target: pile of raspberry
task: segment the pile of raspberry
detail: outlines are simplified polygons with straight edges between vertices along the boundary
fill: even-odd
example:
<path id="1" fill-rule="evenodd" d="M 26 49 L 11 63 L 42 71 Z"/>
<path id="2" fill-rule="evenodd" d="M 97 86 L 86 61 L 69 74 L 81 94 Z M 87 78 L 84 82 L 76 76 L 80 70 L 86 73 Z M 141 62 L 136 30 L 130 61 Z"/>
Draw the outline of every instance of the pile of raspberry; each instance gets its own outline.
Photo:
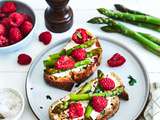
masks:
<path id="1" fill-rule="evenodd" d="M 0 8 L 0 47 L 3 47 L 11 45 L 16 43 L 20 41 L 30 33 L 33 27 L 33 25 L 31 17 L 25 13 L 17 12 L 16 2 L 4 2 Z"/>

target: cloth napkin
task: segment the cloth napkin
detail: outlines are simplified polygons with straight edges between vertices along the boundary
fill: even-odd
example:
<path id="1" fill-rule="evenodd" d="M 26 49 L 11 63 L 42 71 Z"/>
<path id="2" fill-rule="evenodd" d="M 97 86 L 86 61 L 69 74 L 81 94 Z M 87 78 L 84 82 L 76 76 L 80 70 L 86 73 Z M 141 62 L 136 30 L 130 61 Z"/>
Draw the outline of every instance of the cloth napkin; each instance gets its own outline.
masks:
<path id="1" fill-rule="evenodd" d="M 152 98 L 147 107 L 144 113 L 145 120 L 160 120 L 160 83 L 155 82 L 151 84 L 151 88 Z"/>

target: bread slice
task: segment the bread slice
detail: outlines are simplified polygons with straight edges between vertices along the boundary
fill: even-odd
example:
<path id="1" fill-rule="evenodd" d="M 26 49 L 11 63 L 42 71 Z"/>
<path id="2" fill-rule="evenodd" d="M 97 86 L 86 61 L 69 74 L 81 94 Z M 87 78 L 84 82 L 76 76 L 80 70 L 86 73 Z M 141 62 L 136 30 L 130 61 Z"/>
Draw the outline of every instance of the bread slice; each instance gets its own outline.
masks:
<path id="1" fill-rule="evenodd" d="M 69 91 L 71 91 L 71 90 L 75 83 L 79 84 L 86 80 L 88 77 L 92 75 L 100 64 L 101 60 L 102 53 L 102 49 L 99 42 L 99 39 L 95 37 L 94 36 L 91 40 L 95 42 L 90 47 L 86 48 L 83 48 L 88 52 L 86 53 L 94 52 L 94 56 L 85 58 L 88 59 L 92 62 L 86 65 L 83 65 L 79 67 L 77 67 L 69 70 L 53 73 L 55 74 L 48 73 L 50 72 L 47 72 L 52 70 L 52 68 L 45 68 L 44 73 L 44 79 L 49 85 L 62 89 Z M 80 45 L 78 44 L 77 44 L 72 40 L 70 40 L 64 48 L 63 50 L 67 51 L 68 50 L 74 48 L 75 48 Z"/>
<path id="2" fill-rule="evenodd" d="M 78 102 L 82 104 L 84 110 L 85 112 L 88 105 L 91 102 L 88 100 L 84 101 L 84 100 L 77 101 L 73 101 L 70 99 L 70 95 L 68 95 L 63 98 L 53 103 L 49 108 L 49 116 L 50 120 L 106 120 L 108 118 L 112 117 L 119 109 L 120 104 L 120 100 L 119 96 L 115 95 L 116 96 L 106 96 L 106 98 L 108 101 L 107 105 L 103 111 L 103 112 L 100 113 L 95 111 L 95 110 L 92 111 L 89 118 L 87 118 L 85 117 L 85 113 L 84 111 L 84 115 L 81 117 L 73 119 L 69 118 L 68 112 L 69 110 L 70 109 L 66 108 L 62 110 L 61 111 L 59 106 L 64 105 L 65 101 L 70 101 L 70 103 L 74 102 Z M 95 79 L 90 81 L 83 86 L 78 89 L 78 90 L 73 93 L 76 94 L 82 94 L 84 93 L 93 94 L 94 90 L 95 92 L 96 87 L 98 84 L 98 80 L 97 78 Z M 111 78 L 115 83 L 115 88 L 110 91 L 110 92 L 115 90 L 120 87 L 124 88 L 123 89 L 123 91 L 120 93 L 121 95 L 124 90 L 125 91 L 125 88 L 123 84 L 122 79 L 119 75 L 113 72 L 111 72 L 106 75 L 106 76 Z M 90 84 L 91 86 L 90 91 L 84 90 L 85 86 L 89 85 Z"/>

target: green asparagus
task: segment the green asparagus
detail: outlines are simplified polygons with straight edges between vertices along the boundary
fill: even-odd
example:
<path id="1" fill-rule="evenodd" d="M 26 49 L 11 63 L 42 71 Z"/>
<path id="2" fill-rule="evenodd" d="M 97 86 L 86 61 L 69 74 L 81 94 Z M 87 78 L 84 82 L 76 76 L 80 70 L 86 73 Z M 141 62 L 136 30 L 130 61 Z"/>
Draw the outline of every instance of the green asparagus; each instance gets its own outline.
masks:
<path id="1" fill-rule="evenodd" d="M 105 91 L 101 93 L 97 93 L 89 94 L 90 93 L 86 94 L 88 93 L 82 94 L 78 94 L 72 93 L 69 95 L 70 99 L 70 101 L 78 101 L 91 100 L 92 97 L 95 96 L 101 96 L 108 97 L 117 96 L 121 94 L 123 92 L 124 88 L 124 87 L 121 86 L 112 91 Z"/>
<path id="2" fill-rule="evenodd" d="M 101 28 L 102 30 L 107 32 L 108 31 L 108 27 L 109 26 L 110 26 L 117 30 L 120 33 L 124 35 L 132 38 L 143 45 L 146 48 L 150 51 L 154 53 L 155 54 L 160 56 L 160 46 L 146 38 L 140 34 L 128 28 L 122 24 L 117 22 L 110 18 L 96 17 L 88 21 L 89 23 L 98 24 L 106 24 L 108 25 Z"/>
<path id="3" fill-rule="evenodd" d="M 117 11 L 109 10 L 105 8 L 100 8 L 98 9 L 97 9 L 99 13 L 100 13 L 108 17 L 115 19 L 124 21 L 139 22 L 156 25 L 160 25 L 160 19 L 152 16 L 140 15 L 133 14 L 129 13 L 125 13 Z"/>
<path id="4" fill-rule="evenodd" d="M 73 50 L 79 48 L 88 48 L 92 46 L 96 41 L 96 39 L 92 39 L 90 40 L 89 40 L 86 42 L 80 45 L 78 45 L 70 49 L 66 50 L 63 49 L 63 50 L 58 53 L 57 53 L 50 55 L 48 59 L 43 61 L 43 63 L 46 68 L 53 67 L 54 64 L 60 56 L 65 55 L 70 55 Z"/>
<path id="5" fill-rule="evenodd" d="M 144 15 L 151 16 L 144 13 L 134 10 L 132 10 L 128 8 L 127 8 L 124 6 L 120 4 L 116 4 L 114 5 L 116 9 L 117 10 L 121 12 L 129 13 L 139 15 Z"/>
<path id="6" fill-rule="evenodd" d="M 160 45 L 160 38 L 158 38 L 152 35 L 146 33 L 138 32 L 140 34 L 144 37 L 153 42 L 159 45 Z M 105 31 L 108 32 L 115 32 L 119 33 L 122 32 L 118 29 L 114 28 L 114 26 L 105 26 Z"/>

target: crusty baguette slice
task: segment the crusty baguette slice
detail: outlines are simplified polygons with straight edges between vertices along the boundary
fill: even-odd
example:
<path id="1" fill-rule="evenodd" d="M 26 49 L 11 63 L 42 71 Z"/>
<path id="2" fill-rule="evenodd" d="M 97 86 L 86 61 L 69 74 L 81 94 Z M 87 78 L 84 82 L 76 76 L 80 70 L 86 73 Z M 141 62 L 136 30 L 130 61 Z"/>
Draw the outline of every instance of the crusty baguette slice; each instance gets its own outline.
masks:
<path id="1" fill-rule="evenodd" d="M 86 118 L 84 117 L 85 115 L 79 118 L 76 118 L 76 120 L 106 120 L 106 119 L 111 117 L 118 111 L 120 104 L 120 100 L 118 96 L 114 96 L 110 97 L 109 96 L 105 98 L 108 100 L 108 103 L 106 107 L 103 112 L 99 113 L 94 110 L 91 113 L 91 114 L 89 118 Z M 70 98 L 69 99 L 69 95 L 68 95 L 63 98 L 53 103 L 49 108 L 49 114 L 50 120 L 73 120 L 75 119 L 70 119 L 68 113 L 68 109 L 66 109 L 58 113 L 58 111 L 57 113 L 58 107 L 56 107 L 65 101 L 68 101 Z M 124 87 L 122 79 L 119 75 L 113 72 L 111 72 L 106 75 L 107 76 L 111 78 L 115 81 L 115 85 L 116 85 L 114 89 L 112 90 L 114 90 L 119 87 L 122 86 Z M 90 92 L 89 90 L 89 94 L 92 94 L 94 91 L 98 82 L 98 79 L 94 79 L 96 80 L 92 80 L 92 87 Z M 75 102 L 79 102 L 83 105 L 84 109 L 85 111 L 86 109 L 86 108 L 89 103 L 89 101 L 77 101 Z M 81 89 L 85 87 L 83 85 L 79 90 L 74 93 L 77 94 L 82 90 Z M 123 90 L 125 91 L 125 87 Z M 126 94 L 128 95 L 127 92 Z M 83 92 L 85 92 L 84 90 Z"/>
<path id="2" fill-rule="evenodd" d="M 84 68 L 80 67 L 71 69 L 72 70 L 65 71 L 61 73 L 49 74 L 45 71 L 44 72 L 44 79 L 49 85 L 62 89 L 69 91 L 71 91 L 72 88 L 75 83 L 81 83 L 85 80 L 91 75 L 92 75 L 100 64 L 101 61 L 102 51 L 100 44 L 98 39 L 95 40 L 97 41 L 93 44 L 93 48 L 87 48 L 86 51 L 94 50 L 95 49 L 99 48 L 101 50 L 100 54 L 96 54 L 95 56 L 90 59 L 92 59 L 92 63 L 90 63 L 90 64 L 83 67 Z M 67 44 L 66 48 L 68 48 L 69 45 L 72 44 L 71 46 L 73 45 L 73 41 L 71 41 Z"/>

